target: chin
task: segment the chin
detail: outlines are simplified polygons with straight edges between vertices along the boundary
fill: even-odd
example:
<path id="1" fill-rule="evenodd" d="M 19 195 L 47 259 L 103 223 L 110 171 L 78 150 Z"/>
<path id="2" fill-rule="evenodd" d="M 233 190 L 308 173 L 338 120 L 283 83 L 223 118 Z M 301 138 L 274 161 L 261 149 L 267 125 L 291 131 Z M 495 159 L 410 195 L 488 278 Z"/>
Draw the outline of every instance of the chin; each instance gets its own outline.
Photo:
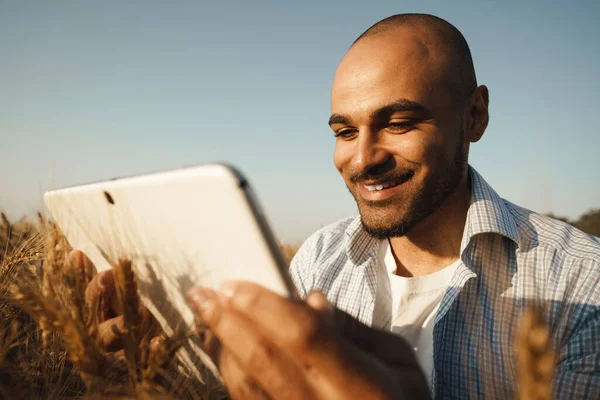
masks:
<path id="1" fill-rule="evenodd" d="M 397 215 L 392 215 L 388 212 L 379 212 L 371 210 L 361 210 L 360 211 L 362 225 L 367 233 L 374 238 L 379 239 L 386 239 L 392 237 L 400 237 L 406 235 L 414 226 L 416 222 Z"/>

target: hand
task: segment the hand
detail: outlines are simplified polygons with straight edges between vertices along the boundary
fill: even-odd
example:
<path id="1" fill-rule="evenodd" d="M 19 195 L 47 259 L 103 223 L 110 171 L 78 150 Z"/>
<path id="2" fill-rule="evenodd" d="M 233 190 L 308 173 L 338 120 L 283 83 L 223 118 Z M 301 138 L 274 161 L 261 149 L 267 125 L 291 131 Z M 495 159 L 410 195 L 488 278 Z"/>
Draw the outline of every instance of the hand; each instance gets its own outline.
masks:
<path id="1" fill-rule="evenodd" d="M 76 250 L 72 250 L 69 254 L 65 268 L 72 268 L 83 273 L 91 279 L 86 289 L 85 297 L 87 306 L 92 310 L 97 310 L 98 324 L 98 337 L 105 350 L 109 352 L 116 352 L 122 350 L 124 345 L 123 339 L 125 332 L 124 319 L 121 306 L 118 301 L 114 278 L 113 274 L 113 270 L 108 270 L 98 273 L 92 262 L 80 251 Z M 140 326 L 151 327 L 157 327 L 156 323 L 151 322 L 153 317 L 146 307 L 141 306 L 140 315 L 141 313 L 143 321 L 140 322 Z"/>
<path id="2" fill-rule="evenodd" d="M 417 363 L 414 352 L 403 339 L 393 334 L 369 328 L 343 313 L 332 309 L 323 295 L 317 292 L 311 293 L 305 302 L 284 298 L 260 286 L 246 282 L 227 282 L 218 292 L 202 287 L 192 289 L 188 294 L 188 300 L 197 318 L 198 324 L 206 326 L 209 330 L 205 342 L 206 349 L 219 368 L 231 396 L 235 399 L 347 399 L 351 398 L 386 399 L 429 398 L 429 390 L 424 376 Z M 221 345 L 215 345 L 215 336 Z"/>

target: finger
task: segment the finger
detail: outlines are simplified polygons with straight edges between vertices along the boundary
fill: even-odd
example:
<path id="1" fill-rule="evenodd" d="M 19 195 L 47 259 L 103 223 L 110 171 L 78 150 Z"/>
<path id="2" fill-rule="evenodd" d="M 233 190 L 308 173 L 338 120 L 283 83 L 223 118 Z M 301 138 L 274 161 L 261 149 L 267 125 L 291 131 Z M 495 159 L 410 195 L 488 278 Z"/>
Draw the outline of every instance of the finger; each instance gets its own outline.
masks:
<path id="1" fill-rule="evenodd" d="M 124 336 L 125 332 L 124 321 L 124 316 L 119 316 L 103 322 L 98 325 L 98 337 L 103 348 L 108 352 L 113 352 L 122 349 L 124 345 Z"/>
<path id="2" fill-rule="evenodd" d="M 146 340 L 152 340 L 162 333 L 161 327 L 157 320 L 147 307 L 141 304 L 139 313 L 141 317 L 141 321 L 140 326 Z"/>
<path id="3" fill-rule="evenodd" d="M 205 353 L 214 361 L 215 365 L 219 366 L 219 360 L 221 355 L 222 347 L 216 335 L 210 330 L 205 326 L 204 326 L 201 332 L 202 343 L 202 347 Z"/>
<path id="4" fill-rule="evenodd" d="M 307 296 L 306 300 L 306 304 L 321 315 L 327 318 L 333 318 L 333 308 L 323 293 L 318 291 L 313 291 Z"/>
<path id="5" fill-rule="evenodd" d="M 284 341 L 281 346 L 298 345 L 300 350 L 297 356 L 308 355 L 318 350 L 317 358 L 323 362 L 322 348 L 326 342 L 327 350 L 340 349 L 325 340 L 327 335 L 319 325 L 326 325 L 330 319 L 337 332 L 341 332 L 343 336 L 366 351 L 385 361 L 392 362 L 398 365 L 414 365 L 416 358 L 412 349 L 409 344 L 397 335 L 368 327 L 346 313 L 330 306 L 325 296 L 319 292 L 311 292 L 307 297 L 306 303 L 310 308 L 304 307 L 302 303 L 292 302 L 255 284 L 247 282 L 231 282 L 225 288 L 231 302 L 238 310 L 242 310 L 260 326 L 264 326 L 275 337 L 281 337 Z"/>
<path id="6" fill-rule="evenodd" d="M 382 366 L 389 371 L 393 371 L 394 375 L 398 377 L 390 382 L 380 382 L 380 387 L 389 387 L 389 393 L 405 394 L 402 398 L 428 398 L 429 390 L 425 376 L 417 361 L 415 352 L 409 344 L 401 337 L 392 333 L 371 328 L 342 311 L 334 309 L 334 318 L 336 326 L 341 332 L 345 342 L 358 347 L 362 353 L 356 353 L 356 359 L 364 359 L 369 358 L 374 359 L 378 362 L 368 371 L 377 379 L 384 375 L 377 372 Z"/>
<path id="7" fill-rule="evenodd" d="M 254 400 L 271 399 L 261 388 L 256 381 L 243 371 L 239 364 L 231 352 L 225 350 L 220 353 L 219 359 L 217 364 L 225 385 L 228 391 L 230 398 L 234 400 L 246 400 L 244 399 Z"/>
<path id="8" fill-rule="evenodd" d="M 237 281 L 224 284 L 222 288 L 227 303 L 250 322 L 253 329 L 263 332 L 265 337 L 285 351 L 289 357 L 301 365 L 306 378 L 312 384 L 322 393 L 326 393 L 325 398 L 339 398 L 338 388 L 346 388 L 347 392 L 356 394 L 365 393 L 378 393 L 381 398 L 385 398 L 389 386 L 373 384 L 381 379 L 375 375 L 385 376 L 385 365 L 343 338 L 335 328 L 333 318 L 321 310 L 326 309 L 325 300 L 317 294 L 311 297 L 311 305 L 316 306 L 317 311 L 304 303 L 288 299 L 254 283 Z M 376 394 L 371 398 L 379 398 Z M 387 351 L 394 351 L 388 347 Z"/>
<path id="9" fill-rule="evenodd" d="M 204 351 L 213 361 L 217 367 L 221 375 L 229 394 L 229 397 L 233 399 L 239 399 L 254 398 L 259 399 L 268 398 L 266 394 L 256 382 L 256 381 L 243 372 L 236 360 L 229 351 L 224 350 L 215 334 L 202 322 L 196 322 L 200 332 L 200 336 L 202 340 L 202 347 Z"/>
<path id="10" fill-rule="evenodd" d="M 266 398 L 266 394 L 258 385 L 255 380 L 244 373 L 235 359 L 229 351 L 223 349 L 217 337 L 203 322 L 199 322 L 200 335 L 202 339 L 202 347 L 204 351 L 213 361 L 217 367 L 222 377 L 229 394 L 232 399 L 259 398 L 257 399 Z"/>
<path id="11" fill-rule="evenodd" d="M 298 399 L 311 398 L 314 396 L 306 395 L 312 392 L 299 366 L 282 352 L 275 344 L 267 340 L 251 321 L 231 307 L 227 307 L 222 298 L 212 290 L 203 288 L 196 288 L 191 291 L 188 300 L 193 310 L 218 338 L 223 347 L 222 352 L 230 352 L 244 374 L 255 380 L 261 388 L 271 396 L 275 398 Z"/>
<path id="12" fill-rule="evenodd" d="M 68 254 L 64 264 L 63 263 L 62 273 L 66 275 L 68 275 L 72 269 L 79 269 L 83 270 L 83 261 L 79 259 L 77 250 L 71 250 Z"/>
<path id="13" fill-rule="evenodd" d="M 85 296 L 86 302 L 90 308 L 92 310 L 96 313 L 100 322 L 105 321 L 117 315 L 118 310 L 114 310 L 118 305 L 116 292 L 113 273 L 113 270 L 107 270 L 98 274 L 91 280 L 86 289 Z"/>
<path id="14" fill-rule="evenodd" d="M 75 272 L 80 274 L 85 278 L 86 282 L 90 282 L 97 273 L 94 265 L 84 253 L 78 250 L 72 250 L 68 253 L 66 261 L 63 266 L 63 273 L 68 274 L 71 272 Z"/>
<path id="15" fill-rule="evenodd" d="M 327 316 L 334 319 L 335 326 L 350 343 L 357 346 L 364 352 L 389 368 L 395 370 L 397 375 L 412 382 L 412 385 L 405 385 L 405 390 L 412 386 L 415 393 L 421 393 L 423 388 L 418 382 L 425 382 L 424 376 L 418 365 L 415 353 L 410 345 L 401 337 L 385 331 L 377 330 L 367 326 L 343 311 L 333 308 L 322 293 L 314 291 L 308 294 L 306 301 L 309 306 Z"/>
<path id="16" fill-rule="evenodd" d="M 272 341 L 289 352 L 291 357 L 312 365 L 316 363 L 325 369 L 337 366 L 337 362 L 331 365 L 327 364 L 333 361 L 323 355 L 339 350 L 339 344 L 335 336 L 333 319 L 326 316 L 324 300 L 316 295 L 311 296 L 311 302 L 317 309 L 308 306 L 303 302 L 285 298 L 265 288 L 250 282 L 230 281 L 222 286 L 221 291 L 232 306 L 247 318 Z"/>
<path id="17" fill-rule="evenodd" d="M 81 252 L 85 271 L 90 280 L 94 278 L 97 274 L 97 270 L 95 266 L 89 258 L 82 252 Z"/>

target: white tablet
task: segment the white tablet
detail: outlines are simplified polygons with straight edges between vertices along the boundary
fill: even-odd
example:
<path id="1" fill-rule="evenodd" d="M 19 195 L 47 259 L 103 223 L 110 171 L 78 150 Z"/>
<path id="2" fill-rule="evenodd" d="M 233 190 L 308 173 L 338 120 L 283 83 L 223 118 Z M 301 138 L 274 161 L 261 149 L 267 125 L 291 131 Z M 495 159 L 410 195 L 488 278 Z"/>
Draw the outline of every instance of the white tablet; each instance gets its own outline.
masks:
<path id="1" fill-rule="evenodd" d="M 225 280 L 236 279 L 253 281 L 285 296 L 292 296 L 295 292 L 287 271 L 288 266 L 269 227 L 268 222 L 250 188 L 247 180 L 235 169 L 224 164 L 210 164 L 142 175 L 54 190 L 44 194 L 44 200 L 52 216 L 73 248 L 83 251 L 100 271 L 108 268 L 122 256 L 131 259 L 138 277 L 142 300 L 169 334 L 183 322 L 190 327 L 193 323 L 193 316 L 185 300 L 186 291 L 196 285 L 215 287 Z"/>

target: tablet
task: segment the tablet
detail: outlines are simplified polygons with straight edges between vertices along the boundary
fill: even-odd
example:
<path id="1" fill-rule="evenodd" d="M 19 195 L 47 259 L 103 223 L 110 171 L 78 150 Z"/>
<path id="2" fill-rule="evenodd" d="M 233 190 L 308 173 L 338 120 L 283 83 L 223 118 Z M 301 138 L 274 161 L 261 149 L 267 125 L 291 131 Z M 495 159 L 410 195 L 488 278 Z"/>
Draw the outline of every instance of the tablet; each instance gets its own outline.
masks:
<path id="1" fill-rule="evenodd" d="M 225 164 L 207 164 L 88 184 L 49 191 L 44 194 L 44 201 L 53 218 L 73 248 L 80 250 L 89 257 L 99 271 L 109 268 L 122 257 L 131 259 L 138 281 L 142 301 L 155 316 L 168 335 L 178 326 L 192 326 L 194 318 L 185 300 L 185 293 L 194 286 L 201 285 L 215 288 L 224 280 L 236 279 L 253 281 L 270 289 L 283 296 L 295 296 L 295 290 L 287 271 L 288 267 L 258 201 L 244 176 L 237 169 Z"/>

